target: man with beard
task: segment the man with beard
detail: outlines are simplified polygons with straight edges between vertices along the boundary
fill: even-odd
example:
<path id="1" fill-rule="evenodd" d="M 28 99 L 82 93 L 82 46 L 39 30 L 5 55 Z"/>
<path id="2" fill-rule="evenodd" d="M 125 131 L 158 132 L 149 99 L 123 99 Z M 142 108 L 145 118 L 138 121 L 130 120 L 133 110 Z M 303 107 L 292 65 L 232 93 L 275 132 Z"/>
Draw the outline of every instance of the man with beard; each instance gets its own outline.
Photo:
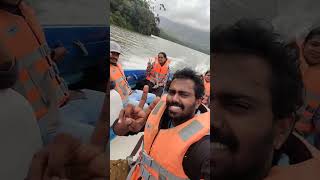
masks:
<path id="1" fill-rule="evenodd" d="M 172 81 L 168 89 L 168 94 L 161 97 L 161 100 L 157 99 L 144 111 L 142 109 L 148 90 L 148 86 L 144 86 L 144 95 L 138 106 L 129 105 L 121 111 L 118 119 L 113 126 L 115 134 L 124 136 L 142 131 L 144 131 L 143 149 L 135 166 L 131 168 L 128 178 L 135 180 L 140 178 L 147 179 L 151 178 L 160 179 L 202 179 L 210 179 L 210 166 L 209 162 L 210 148 L 209 140 L 210 124 L 210 112 L 200 103 L 204 94 L 204 87 L 201 78 L 192 70 L 186 68 L 175 73 Z"/>
<path id="2" fill-rule="evenodd" d="M 302 93 L 303 87 L 297 56 L 293 56 L 291 52 L 279 38 L 278 34 L 261 23 L 249 20 L 241 20 L 235 24 L 228 27 L 218 27 L 212 32 L 211 41 L 213 42 L 212 49 L 214 80 L 215 84 L 212 105 L 214 113 L 212 146 L 211 147 L 211 178 L 215 180 L 225 180 L 244 179 L 248 180 L 275 179 L 319 179 L 319 152 L 295 133 L 291 133 L 298 110 L 302 105 L 303 101 Z M 297 145 L 305 147 L 308 151 L 310 156 L 303 161 L 294 165 L 272 167 L 272 163 L 276 153 L 286 141 L 289 135 Z"/>
<path id="3" fill-rule="evenodd" d="M 121 46 L 117 43 L 111 40 L 110 45 L 110 80 L 114 82 L 115 84 L 115 88 L 114 88 L 120 95 L 123 102 L 124 107 L 129 104 L 138 105 L 140 100 L 142 96 L 142 91 L 140 90 L 132 90 L 128 83 L 123 69 L 121 65 L 118 61 L 121 53 Z M 156 96 L 154 94 L 148 93 L 147 100 L 146 102 L 149 104 L 154 100 Z"/>

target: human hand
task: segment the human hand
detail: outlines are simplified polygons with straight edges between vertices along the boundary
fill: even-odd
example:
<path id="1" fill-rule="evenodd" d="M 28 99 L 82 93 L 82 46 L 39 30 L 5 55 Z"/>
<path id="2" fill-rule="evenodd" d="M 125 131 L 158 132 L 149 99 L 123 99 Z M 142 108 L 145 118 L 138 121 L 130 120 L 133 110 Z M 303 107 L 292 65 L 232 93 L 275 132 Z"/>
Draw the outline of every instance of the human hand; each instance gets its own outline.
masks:
<path id="1" fill-rule="evenodd" d="M 146 102 L 149 88 L 148 86 L 144 86 L 143 91 L 142 97 L 140 101 L 138 106 L 134 106 L 130 104 L 128 104 L 125 108 L 121 110 L 119 115 L 119 119 L 116 125 L 115 129 L 122 131 L 122 134 L 120 131 L 119 135 L 123 135 L 127 133 L 128 131 L 135 132 L 139 132 L 143 126 L 144 126 L 149 115 L 158 102 L 159 102 L 160 98 L 157 97 L 152 103 L 149 107 L 144 110 L 143 109 L 144 106 Z M 117 130 L 114 131 L 117 132 Z"/>
<path id="2" fill-rule="evenodd" d="M 61 134 L 56 136 L 52 143 L 51 143 L 45 147 L 40 151 L 34 155 L 29 171 L 28 176 L 26 180 L 50 180 L 54 179 L 61 180 L 100 180 L 107 178 L 107 164 L 107 155 L 100 148 L 93 145 L 80 144 L 80 141 L 67 134 Z"/>

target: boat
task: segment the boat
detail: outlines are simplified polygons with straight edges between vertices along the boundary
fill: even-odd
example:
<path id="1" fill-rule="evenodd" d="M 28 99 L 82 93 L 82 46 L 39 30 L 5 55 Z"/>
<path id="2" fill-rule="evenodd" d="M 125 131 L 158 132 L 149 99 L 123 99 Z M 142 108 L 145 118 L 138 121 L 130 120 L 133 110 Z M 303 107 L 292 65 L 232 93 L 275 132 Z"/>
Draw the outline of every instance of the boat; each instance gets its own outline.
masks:
<path id="1" fill-rule="evenodd" d="M 112 129 L 110 128 L 109 136 L 110 146 L 110 160 L 127 159 L 127 157 L 131 155 L 131 153 L 142 136 L 143 132 L 136 134 L 138 135 L 126 136 L 123 137 L 115 135 Z M 142 83 L 141 83 L 145 78 L 145 70 L 141 70 L 125 69 L 124 72 L 126 77 L 129 84 L 132 89 L 142 89 Z M 115 120 L 118 116 L 122 106 L 121 101 L 122 100 L 118 101 L 120 97 L 117 97 L 117 92 L 114 90 L 110 92 L 110 101 L 112 105 L 112 107 L 110 113 L 110 127 L 112 126 Z M 138 152 L 135 157 L 133 157 L 134 161 L 137 157 Z M 140 149 L 141 151 L 141 146 Z"/>
<path id="2" fill-rule="evenodd" d="M 66 81 L 71 90 L 89 89 L 104 92 L 105 90 L 105 83 L 108 76 L 104 67 L 108 66 L 107 60 L 109 45 L 109 27 L 101 25 L 79 25 L 75 26 L 59 25 L 44 25 L 44 30 L 48 44 L 52 49 L 61 46 L 65 47 L 68 52 L 62 61 L 59 61 L 57 64 L 60 74 Z M 116 136 L 110 128 L 110 160 L 125 159 L 129 156 L 135 146 L 143 133 L 134 136 L 124 137 Z M 125 69 L 124 72 L 129 84 L 132 89 L 142 89 L 143 87 L 141 82 L 145 79 L 145 70 L 139 69 Z M 118 116 L 120 109 L 119 105 L 113 116 Z M 111 97 L 111 105 L 112 103 L 114 108 L 116 102 L 113 102 Z M 96 108 L 97 104 L 92 104 L 92 108 Z M 114 121 L 110 118 L 110 126 Z"/>
<path id="3" fill-rule="evenodd" d="M 105 76 L 107 60 L 106 59 L 109 47 L 109 27 L 106 25 L 43 25 L 45 35 L 46 35 L 48 45 L 52 49 L 61 46 L 65 47 L 67 49 L 67 53 L 63 60 L 59 61 L 57 64 L 61 76 L 64 78 L 70 89 L 82 89 L 87 88 L 105 92 Z"/>

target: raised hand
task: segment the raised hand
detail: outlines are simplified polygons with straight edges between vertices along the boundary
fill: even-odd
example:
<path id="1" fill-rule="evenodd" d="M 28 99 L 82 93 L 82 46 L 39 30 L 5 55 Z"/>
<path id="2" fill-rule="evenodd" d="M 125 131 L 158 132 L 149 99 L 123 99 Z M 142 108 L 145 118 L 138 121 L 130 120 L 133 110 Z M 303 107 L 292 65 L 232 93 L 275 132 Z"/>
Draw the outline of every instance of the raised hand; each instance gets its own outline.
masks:
<path id="1" fill-rule="evenodd" d="M 149 87 L 148 86 L 144 86 L 142 96 L 138 106 L 134 106 L 130 104 L 125 107 L 127 108 L 122 109 L 119 115 L 119 119 L 117 123 L 114 128 L 116 134 L 119 135 L 124 135 L 128 133 L 129 132 L 139 132 L 144 126 L 149 115 L 157 103 L 159 102 L 160 98 L 156 98 L 152 104 L 144 110 L 143 109 L 144 106 L 146 102 L 149 89 Z"/>

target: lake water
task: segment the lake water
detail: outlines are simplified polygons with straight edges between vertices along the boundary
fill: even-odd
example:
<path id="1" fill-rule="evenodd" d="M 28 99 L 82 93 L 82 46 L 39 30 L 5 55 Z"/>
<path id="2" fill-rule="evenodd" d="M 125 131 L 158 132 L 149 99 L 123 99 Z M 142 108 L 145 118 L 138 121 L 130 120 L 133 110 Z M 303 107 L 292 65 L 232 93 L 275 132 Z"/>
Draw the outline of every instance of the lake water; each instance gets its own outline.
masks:
<path id="1" fill-rule="evenodd" d="M 117 42 L 121 45 L 122 49 L 122 54 L 120 57 L 120 63 L 123 65 L 124 69 L 145 69 L 150 58 L 154 57 L 160 52 L 165 52 L 172 61 L 171 65 L 173 72 L 184 67 L 189 67 L 195 70 L 200 73 L 207 71 L 210 67 L 210 56 L 201 52 L 197 51 L 173 42 L 154 36 L 146 36 L 133 32 L 127 30 L 116 26 L 110 26 L 110 39 Z"/>

